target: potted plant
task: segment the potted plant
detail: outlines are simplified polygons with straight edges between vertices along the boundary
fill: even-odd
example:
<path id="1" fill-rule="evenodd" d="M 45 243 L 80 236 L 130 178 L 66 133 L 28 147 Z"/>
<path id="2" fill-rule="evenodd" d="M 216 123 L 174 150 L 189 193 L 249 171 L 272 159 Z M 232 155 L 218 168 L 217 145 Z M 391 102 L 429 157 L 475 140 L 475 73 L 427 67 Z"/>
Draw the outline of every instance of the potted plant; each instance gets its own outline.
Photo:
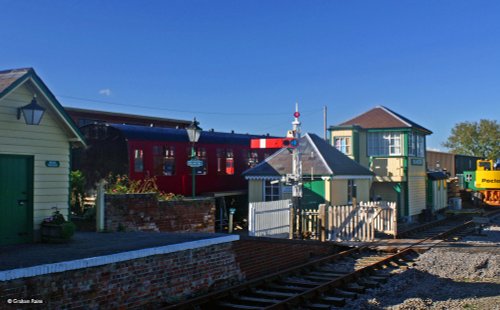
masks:
<path id="1" fill-rule="evenodd" d="M 66 221 L 64 217 L 56 207 L 55 210 L 51 216 L 46 218 L 42 221 L 41 228 L 41 236 L 42 242 L 47 242 L 51 243 L 64 242 L 70 240 L 73 235 L 75 230 L 75 226 L 72 222 Z"/>

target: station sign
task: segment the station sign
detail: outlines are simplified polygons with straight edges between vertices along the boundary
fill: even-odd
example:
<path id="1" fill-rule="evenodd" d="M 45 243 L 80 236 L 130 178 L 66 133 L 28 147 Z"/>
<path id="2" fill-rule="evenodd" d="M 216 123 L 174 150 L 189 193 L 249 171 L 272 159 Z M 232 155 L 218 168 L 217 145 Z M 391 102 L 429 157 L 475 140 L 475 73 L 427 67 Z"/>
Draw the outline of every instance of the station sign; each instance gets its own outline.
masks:
<path id="1" fill-rule="evenodd" d="M 203 166 L 204 165 L 204 161 L 203 160 L 195 159 L 190 159 L 192 160 L 188 160 L 187 163 L 188 166 L 194 168 L 198 168 Z"/>

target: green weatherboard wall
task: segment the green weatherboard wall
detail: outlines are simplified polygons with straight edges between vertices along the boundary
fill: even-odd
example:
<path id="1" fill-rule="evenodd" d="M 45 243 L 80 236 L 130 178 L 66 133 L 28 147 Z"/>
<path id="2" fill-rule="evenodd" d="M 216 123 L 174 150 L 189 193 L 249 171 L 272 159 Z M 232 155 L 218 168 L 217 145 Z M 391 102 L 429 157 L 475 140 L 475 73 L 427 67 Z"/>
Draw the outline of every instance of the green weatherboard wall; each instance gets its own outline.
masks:
<path id="1" fill-rule="evenodd" d="M 314 180 L 312 181 L 304 181 L 303 188 L 303 196 L 301 200 L 301 209 L 317 209 L 319 204 L 325 203 L 325 182 L 322 180 Z"/>

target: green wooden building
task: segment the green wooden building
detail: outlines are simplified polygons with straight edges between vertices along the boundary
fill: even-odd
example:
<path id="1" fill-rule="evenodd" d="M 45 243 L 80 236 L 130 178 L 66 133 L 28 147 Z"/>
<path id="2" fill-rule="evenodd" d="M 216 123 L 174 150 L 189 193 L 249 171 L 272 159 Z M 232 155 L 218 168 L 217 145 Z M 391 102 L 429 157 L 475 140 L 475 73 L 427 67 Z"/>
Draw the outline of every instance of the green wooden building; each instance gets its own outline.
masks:
<path id="1" fill-rule="evenodd" d="M 0 245 L 31 242 L 37 239 L 37 232 L 43 219 L 51 215 L 56 207 L 66 217 L 69 213 L 69 197 L 70 151 L 72 147 L 80 147 L 85 145 L 83 137 L 55 97 L 32 68 L 0 71 Z"/>
<path id="2" fill-rule="evenodd" d="M 369 168 L 375 175 L 370 195 L 375 199 L 380 199 L 386 201 L 397 201 L 399 217 L 411 221 L 426 208 L 426 136 L 433 132 L 401 115 L 383 106 L 378 106 L 370 110 L 338 125 L 329 127 L 331 143 L 337 149 L 365 167 Z"/>

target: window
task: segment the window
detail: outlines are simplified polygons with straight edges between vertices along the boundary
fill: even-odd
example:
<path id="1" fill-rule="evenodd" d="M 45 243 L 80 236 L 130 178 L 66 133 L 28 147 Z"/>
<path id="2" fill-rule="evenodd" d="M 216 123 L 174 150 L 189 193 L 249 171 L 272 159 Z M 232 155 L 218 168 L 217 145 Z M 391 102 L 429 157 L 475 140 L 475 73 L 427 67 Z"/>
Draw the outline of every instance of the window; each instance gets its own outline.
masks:
<path id="1" fill-rule="evenodd" d="M 153 146 L 153 156 L 154 174 L 157 175 L 171 176 L 175 175 L 175 147 L 169 146 Z"/>
<path id="2" fill-rule="evenodd" d="M 134 172 L 142 172 L 144 171 L 143 156 L 143 150 L 141 149 L 135 149 L 134 152 Z"/>
<path id="3" fill-rule="evenodd" d="M 417 134 L 413 133 L 409 133 L 408 137 L 408 155 L 411 156 L 420 157 L 424 157 L 424 153 L 425 137 L 422 135 Z"/>
<path id="4" fill-rule="evenodd" d="M 265 181 L 264 192 L 264 200 L 267 201 L 272 201 L 279 200 L 280 198 L 280 182 L 272 181 Z"/>
<path id="5" fill-rule="evenodd" d="M 217 170 L 218 174 L 233 175 L 234 175 L 234 158 L 233 151 L 230 149 L 224 150 L 226 149 L 217 149 Z"/>
<path id="6" fill-rule="evenodd" d="M 195 148 L 195 157 L 203 162 L 203 165 L 200 167 L 196 167 L 195 170 L 195 174 L 198 175 L 206 175 L 207 173 L 207 158 L 206 149 L 202 147 L 197 147 L 199 148 Z M 192 158 L 191 153 L 191 147 L 188 151 L 189 157 L 190 158 Z"/>
<path id="7" fill-rule="evenodd" d="M 353 197 L 355 198 L 357 194 L 356 191 L 357 188 L 356 187 L 355 180 L 351 179 L 348 180 L 347 195 L 347 199 L 348 203 L 352 203 L 353 201 Z"/>
<path id="8" fill-rule="evenodd" d="M 251 168 L 258 164 L 259 160 L 257 151 L 248 151 L 247 156 L 247 164 L 249 168 Z"/>
<path id="9" fill-rule="evenodd" d="M 334 145 L 336 149 L 347 155 L 350 155 L 351 153 L 351 138 L 349 137 L 334 137 Z"/>
<path id="10" fill-rule="evenodd" d="M 387 156 L 391 155 L 394 156 L 401 155 L 401 132 L 368 132 L 368 156 Z"/>

